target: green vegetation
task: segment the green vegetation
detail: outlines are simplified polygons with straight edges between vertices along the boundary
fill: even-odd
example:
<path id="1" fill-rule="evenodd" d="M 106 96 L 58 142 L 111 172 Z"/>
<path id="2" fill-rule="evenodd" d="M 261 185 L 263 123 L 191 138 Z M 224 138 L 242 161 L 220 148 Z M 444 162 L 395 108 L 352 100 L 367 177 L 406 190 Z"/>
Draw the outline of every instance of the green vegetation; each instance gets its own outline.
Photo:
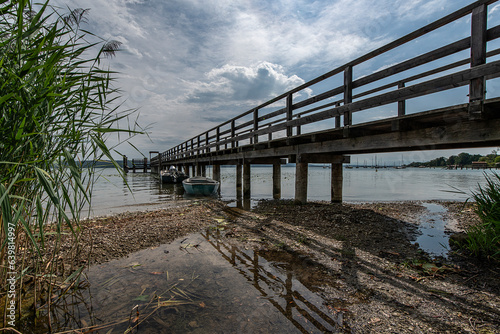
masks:
<path id="1" fill-rule="evenodd" d="M 55 273 L 67 276 L 78 269 L 64 267 L 59 253 L 62 233 L 70 233 L 73 245 L 64 245 L 78 252 L 81 210 L 84 203 L 90 200 L 95 175 L 93 166 L 84 170 L 80 161 L 98 161 L 105 157 L 117 167 L 106 144 L 107 135 L 119 132 L 117 121 L 126 121 L 131 111 L 118 112 L 118 90 L 112 87 L 112 72 L 103 68 L 103 57 L 113 56 L 121 43 L 100 40 L 94 35 L 79 28 L 88 10 L 78 9 L 62 16 L 46 3 L 35 8 L 26 0 L 1 2 L 0 7 L 0 216 L 1 263 L 0 282 L 13 281 L 7 298 L 6 284 L 1 285 L 0 295 L 5 299 L 5 307 L 15 300 L 17 313 L 22 309 L 23 297 L 21 292 L 29 291 L 34 294 L 31 309 L 36 311 L 40 299 L 51 295 L 55 285 Z M 129 128 L 125 132 L 129 135 L 140 133 Z"/>
<path id="2" fill-rule="evenodd" d="M 500 261 L 500 175 L 496 173 L 489 175 L 485 175 L 487 182 L 485 186 L 479 187 L 478 191 L 472 193 L 472 198 L 476 203 L 476 212 L 481 220 L 481 224 L 471 227 L 467 232 L 467 237 L 461 246 L 471 252 L 474 256 L 483 257 L 497 261 Z"/>
<path id="3" fill-rule="evenodd" d="M 441 157 L 431 160 L 427 162 L 413 162 L 407 166 L 412 167 L 443 167 L 456 165 L 466 167 L 472 166 L 472 162 L 479 161 L 483 161 L 488 163 L 488 167 L 495 167 L 495 163 L 500 163 L 500 155 L 497 155 L 498 150 L 493 150 L 491 154 L 484 156 L 478 154 L 472 155 L 468 153 L 463 152 L 457 155 L 453 155 L 447 158 Z"/>

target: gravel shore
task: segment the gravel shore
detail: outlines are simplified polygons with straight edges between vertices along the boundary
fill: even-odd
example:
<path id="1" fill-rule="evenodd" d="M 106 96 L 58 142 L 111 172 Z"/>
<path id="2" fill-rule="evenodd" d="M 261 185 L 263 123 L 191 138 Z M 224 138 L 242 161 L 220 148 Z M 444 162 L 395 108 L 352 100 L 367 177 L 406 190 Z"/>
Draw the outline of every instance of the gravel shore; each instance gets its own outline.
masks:
<path id="1" fill-rule="evenodd" d="M 260 251 L 276 251 L 288 253 L 316 269 L 310 273 L 297 273 L 298 277 L 317 287 L 321 296 L 333 314 L 342 313 L 345 322 L 341 332 L 366 333 L 500 333 L 500 269 L 498 264 L 481 263 L 458 254 L 451 255 L 448 259 L 431 257 L 413 243 L 418 229 L 419 217 L 426 208 L 418 202 L 335 204 L 314 202 L 303 205 L 294 205 L 292 201 L 262 201 L 253 212 L 230 207 L 221 202 L 208 200 L 173 209 L 120 214 L 115 216 L 92 219 L 83 222 L 80 246 L 76 249 L 64 242 L 60 255 L 68 260 L 58 274 L 65 275 L 70 267 L 74 268 L 84 264 L 94 264 L 125 256 L 138 250 L 158 245 L 217 224 L 222 218 L 228 223 L 220 237 L 239 247 L 251 247 Z M 453 202 L 439 202 L 448 209 L 446 218 L 455 233 L 477 222 L 471 206 Z M 329 277 L 326 282 L 323 274 L 317 277 L 311 274 L 319 270 Z"/>

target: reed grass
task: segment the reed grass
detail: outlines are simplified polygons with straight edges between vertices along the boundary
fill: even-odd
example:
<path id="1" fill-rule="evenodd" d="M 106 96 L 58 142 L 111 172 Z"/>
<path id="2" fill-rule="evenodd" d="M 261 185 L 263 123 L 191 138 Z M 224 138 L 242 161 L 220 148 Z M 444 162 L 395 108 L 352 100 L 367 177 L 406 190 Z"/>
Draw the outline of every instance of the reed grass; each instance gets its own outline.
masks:
<path id="1" fill-rule="evenodd" d="M 479 186 L 477 191 L 472 192 L 472 198 L 476 203 L 475 211 L 482 222 L 468 229 L 467 233 L 467 237 L 463 246 L 475 256 L 486 258 L 496 261 L 500 261 L 500 174 L 494 173 L 491 175 L 485 174 L 486 182 L 485 186 Z"/>
<path id="2" fill-rule="evenodd" d="M 30 277 L 29 289 L 35 296 L 34 309 L 43 295 L 51 295 L 56 271 L 68 275 L 78 268 L 64 268 L 58 253 L 63 233 L 69 233 L 77 252 L 83 204 L 90 202 L 92 186 L 96 179 L 94 165 L 83 166 L 82 161 L 98 161 L 105 158 L 112 161 L 116 168 L 121 170 L 111 155 L 113 149 L 106 144 L 111 134 L 126 133 L 124 140 L 142 132 L 133 125 L 120 130 L 118 123 L 127 122 L 132 110 L 122 111 L 118 101 L 120 93 L 112 84 L 115 73 L 104 67 L 103 57 L 113 56 L 120 46 L 119 42 L 102 40 L 92 33 L 80 29 L 80 23 L 85 20 L 86 10 L 77 9 L 63 15 L 49 5 L 49 0 L 35 9 L 28 0 L 0 2 L 0 237 L 0 293 L 7 303 L 6 280 L 13 271 L 16 275 L 16 307 L 18 313 L 22 308 L 24 287 Z"/>

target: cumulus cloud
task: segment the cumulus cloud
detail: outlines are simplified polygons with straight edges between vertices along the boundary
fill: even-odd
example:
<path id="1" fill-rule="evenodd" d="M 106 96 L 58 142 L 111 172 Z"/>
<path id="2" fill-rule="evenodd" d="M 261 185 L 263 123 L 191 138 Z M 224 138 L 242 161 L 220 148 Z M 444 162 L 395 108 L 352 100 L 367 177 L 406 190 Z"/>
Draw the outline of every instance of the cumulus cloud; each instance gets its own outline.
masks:
<path id="1" fill-rule="evenodd" d="M 219 102 L 224 100 L 229 101 L 248 101 L 263 102 L 294 88 L 306 82 L 296 75 L 286 75 L 283 67 L 279 65 L 267 62 L 261 62 L 253 66 L 245 67 L 247 66 L 226 65 L 213 69 L 206 74 L 206 81 L 192 83 L 193 88 L 187 95 L 186 102 L 198 103 Z M 312 90 L 307 90 L 305 94 L 310 95 Z"/>

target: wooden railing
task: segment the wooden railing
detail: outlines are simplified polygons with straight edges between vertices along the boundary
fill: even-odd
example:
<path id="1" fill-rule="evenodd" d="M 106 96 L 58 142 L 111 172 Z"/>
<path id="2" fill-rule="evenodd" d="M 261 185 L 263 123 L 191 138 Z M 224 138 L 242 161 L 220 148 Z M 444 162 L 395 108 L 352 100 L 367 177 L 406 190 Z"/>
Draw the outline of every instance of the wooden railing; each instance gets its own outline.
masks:
<path id="1" fill-rule="evenodd" d="M 473 3 L 428 25 L 337 68 L 268 101 L 196 136 L 160 154 L 161 161 L 168 163 L 206 154 L 216 155 L 234 151 L 245 145 L 256 145 L 271 141 L 279 137 L 289 137 L 303 134 L 303 126 L 334 118 L 331 128 L 345 128 L 345 136 L 349 136 L 349 128 L 353 123 L 353 113 L 397 102 L 397 117 L 406 115 L 406 100 L 431 94 L 463 86 L 469 85 L 469 118 L 481 117 L 481 108 L 485 98 L 485 85 L 487 80 L 500 76 L 500 61 L 487 62 L 487 59 L 500 54 L 500 48 L 486 52 L 487 42 L 500 38 L 500 25 L 487 29 L 487 7 L 499 0 L 482 0 Z M 467 37 L 422 54 L 362 77 L 353 80 L 353 70 L 372 59 L 419 38 L 437 29 L 457 21 L 467 15 L 471 15 L 471 34 Z M 343 75 L 343 81 L 339 86 L 303 100 L 294 102 L 294 95 L 337 75 Z M 402 73 L 438 60 L 446 61 L 445 57 L 470 49 L 470 57 L 443 64 L 438 67 L 419 72 L 411 75 Z M 264 110 L 279 103 L 285 107 L 270 111 Z M 388 83 L 384 81 L 396 74 L 400 75 Z M 471 65 L 466 70 L 456 70 L 465 65 Z M 154 157 L 151 164 L 158 164 L 158 157 Z M 354 94 L 354 89 L 361 92 Z"/>

